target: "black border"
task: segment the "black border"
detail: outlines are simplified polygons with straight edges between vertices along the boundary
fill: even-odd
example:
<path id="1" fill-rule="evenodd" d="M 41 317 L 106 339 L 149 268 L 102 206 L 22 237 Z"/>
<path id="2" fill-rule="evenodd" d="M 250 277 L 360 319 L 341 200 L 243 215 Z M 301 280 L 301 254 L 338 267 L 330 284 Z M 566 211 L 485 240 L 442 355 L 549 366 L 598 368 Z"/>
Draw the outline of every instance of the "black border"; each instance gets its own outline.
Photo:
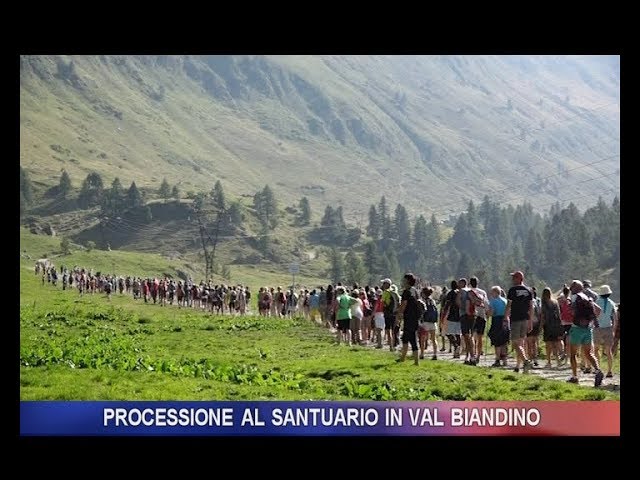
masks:
<path id="1" fill-rule="evenodd" d="M 556 17 L 556 10 L 537 14 L 551 17 L 550 25 L 545 26 L 545 18 L 539 17 L 536 28 L 521 24 L 518 18 L 498 19 L 497 25 L 477 25 L 482 19 L 473 19 L 474 31 L 450 12 L 445 19 L 425 12 L 413 18 L 411 9 L 402 9 L 400 13 L 380 16 L 372 22 L 364 15 L 351 21 L 333 10 L 335 22 L 328 21 L 315 29 L 309 27 L 306 18 L 315 14 L 309 13 L 283 19 L 288 25 L 279 26 L 265 17 L 256 25 L 237 13 L 231 16 L 224 12 L 203 14 L 206 18 L 195 21 L 201 12 L 193 11 L 188 20 L 165 19 L 161 23 L 149 16 L 135 20 L 115 18 L 102 25 L 90 19 L 77 19 L 66 23 L 42 22 L 59 28 L 45 30 L 39 40 L 29 36 L 18 50 L 13 65 L 19 67 L 19 54 L 73 53 L 78 54 L 113 53 L 222 53 L 307 54 L 321 53 L 350 54 L 437 54 L 451 53 L 474 54 L 539 54 L 543 53 L 602 54 L 622 54 L 622 47 L 602 42 L 617 37 L 603 32 L 599 25 L 619 29 L 618 23 L 602 17 L 585 22 L 575 17 L 570 21 Z M 334 462 L 350 462 L 349 451 L 357 452 L 360 459 L 362 447 L 374 448 L 381 445 L 381 450 L 369 450 L 373 459 L 380 455 L 372 470 L 370 461 L 363 462 L 362 474 L 383 470 L 386 462 L 398 473 L 400 454 L 418 460 L 430 456 L 431 447 L 444 448 L 452 455 L 431 459 L 435 465 L 457 458 L 460 447 L 482 444 L 484 453 L 489 454 L 492 443 L 525 461 L 529 454 L 517 447 L 548 445 L 556 451 L 576 447 L 586 454 L 594 445 L 590 437 L 543 437 L 509 437 L 199 437 L 19 437 L 19 365 L 16 369 L 17 401 L 15 431 L 21 447 L 36 448 L 39 454 L 61 451 L 104 454 L 103 449 L 113 447 L 123 453 L 112 460 L 117 464 L 137 456 L 133 453 L 144 447 L 160 457 L 169 445 L 193 454 L 176 464 L 184 466 L 201 454 L 205 455 L 193 462 L 196 467 L 205 464 L 217 469 L 215 457 L 236 451 L 244 457 L 242 464 L 264 465 L 259 460 L 264 453 L 272 464 L 284 472 L 291 470 L 292 450 L 298 450 L 310 461 L 304 470 L 313 472 L 325 462 L 335 473 Z M 621 393 L 621 436 L 628 432 L 623 405 L 630 401 L 631 390 Z M 245 29 L 213 32 L 214 26 L 226 23 L 225 18 L 233 24 L 242 23 Z M 621 446 L 621 438 L 595 437 L 599 449 L 610 445 Z M 19 301 L 18 312 L 10 323 L 16 328 L 17 350 L 10 362 L 14 362 L 19 353 Z M 621 73 L 629 74 L 631 60 L 625 54 L 621 61 Z M 625 206 L 621 201 L 621 218 L 631 218 L 633 205 Z M 625 337 L 631 338 L 634 319 L 624 325 Z M 531 40 L 530 46 L 512 45 L 512 39 Z M 16 155 L 19 159 L 19 122 L 16 122 Z M 124 33 L 134 30 L 139 36 L 134 43 Z M 634 84 L 629 79 L 625 97 L 631 96 Z M 491 43 L 492 34 L 495 39 L 492 47 L 481 45 L 482 41 Z M 42 28 L 35 20 L 29 31 Z M 631 174 L 620 181 L 631 185 Z M 588 47 L 583 43 L 587 35 L 592 41 Z M 18 96 L 16 118 L 20 111 L 18 78 Z M 143 465 L 150 463 L 150 458 L 142 456 Z M 626 162 L 624 172 L 630 173 L 630 163 Z M 18 280 L 15 284 L 19 300 L 20 290 Z M 621 269 L 622 278 L 630 269 Z M 451 473 L 463 472 L 458 466 Z M 625 235 L 621 226 L 621 245 Z M 627 282 L 621 282 L 621 291 Z M 382 460 L 388 455 L 390 462 Z"/>

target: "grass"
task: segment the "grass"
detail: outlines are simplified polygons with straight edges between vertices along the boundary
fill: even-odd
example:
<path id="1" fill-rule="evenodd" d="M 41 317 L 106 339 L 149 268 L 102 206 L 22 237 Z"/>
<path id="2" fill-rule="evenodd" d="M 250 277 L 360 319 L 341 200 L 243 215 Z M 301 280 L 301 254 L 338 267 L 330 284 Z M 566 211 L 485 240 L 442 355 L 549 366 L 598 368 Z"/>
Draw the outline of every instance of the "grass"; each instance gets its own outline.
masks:
<path id="1" fill-rule="evenodd" d="M 22 400 L 341 400 L 353 399 L 368 400 L 606 400 L 619 398 L 608 392 L 506 372 L 470 368 L 449 362 L 423 363 L 417 368 L 409 364 L 396 364 L 395 357 L 387 352 L 358 347 L 337 346 L 326 329 L 300 319 L 268 319 L 256 317 L 221 317 L 191 310 L 144 304 L 129 297 L 116 295 L 109 301 L 102 295 L 79 297 L 76 291 L 63 291 L 48 284 L 40 285 L 39 279 L 25 269 L 21 269 L 20 328 L 20 396 Z"/>
<path id="2" fill-rule="evenodd" d="M 95 271 L 114 272 L 124 275 L 157 276 L 168 274 L 176 278 L 178 269 L 190 275 L 198 281 L 203 277 L 203 269 L 198 269 L 196 261 L 177 262 L 157 254 L 114 250 L 110 251 L 98 250 L 88 251 L 73 247 L 70 255 L 60 254 L 60 238 L 33 234 L 24 228 L 20 228 L 20 246 L 21 254 L 31 256 L 30 260 L 21 256 L 21 272 L 33 274 L 34 263 L 38 258 L 48 257 L 58 266 L 64 265 L 70 267 L 76 265 L 90 267 Z M 231 265 L 231 283 L 248 285 L 256 292 L 260 286 L 290 286 L 291 276 L 287 270 L 287 263 L 272 265 Z M 306 274 L 303 266 L 302 275 L 296 275 L 296 283 L 312 287 L 329 283 L 327 279 L 322 276 L 323 260 L 318 260 L 309 270 L 311 274 Z M 216 275 L 211 278 L 215 282 L 229 283 L 230 282 Z"/>

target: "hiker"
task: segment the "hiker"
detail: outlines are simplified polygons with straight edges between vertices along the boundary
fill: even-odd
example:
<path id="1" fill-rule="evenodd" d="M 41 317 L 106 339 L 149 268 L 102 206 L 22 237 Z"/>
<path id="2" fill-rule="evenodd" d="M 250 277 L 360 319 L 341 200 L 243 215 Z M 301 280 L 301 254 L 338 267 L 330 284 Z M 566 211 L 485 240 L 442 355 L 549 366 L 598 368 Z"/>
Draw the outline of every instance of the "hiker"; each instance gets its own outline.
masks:
<path id="1" fill-rule="evenodd" d="M 360 333 L 361 325 L 363 317 L 363 302 L 360 296 L 360 291 L 357 289 L 353 289 L 351 293 L 352 298 L 354 298 L 356 302 L 351 305 L 350 336 L 351 334 L 351 344 L 360 344 Z"/>
<path id="2" fill-rule="evenodd" d="M 535 287 L 531 287 L 533 298 L 533 326 L 530 332 L 527 333 L 526 342 L 526 346 L 528 358 L 532 361 L 533 366 L 539 366 L 537 361 L 538 355 L 538 343 L 540 332 L 541 301 L 537 295 L 537 291 Z"/>
<path id="3" fill-rule="evenodd" d="M 609 285 L 603 285 L 600 289 L 600 294 L 595 303 L 601 308 L 601 312 L 598 318 L 597 326 L 594 330 L 594 340 L 595 354 L 596 358 L 600 359 L 600 346 L 607 359 L 607 363 L 608 369 L 605 378 L 612 378 L 612 372 L 613 356 L 612 349 L 614 337 L 614 325 L 616 322 L 617 309 L 615 303 L 610 299 L 610 295 L 613 293 Z"/>
<path id="4" fill-rule="evenodd" d="M 279 317 L 283 316 L 283 312 L 285 307 L 286 298 L 284 293 L 282 291 L 282 286 L 278 286 L 274 297 L 275 299 L 273 309 L 271 313 L 273 317 Z"/>
<path id="5" fill-rule="evenodd" d="M 322 323 L 322 318 L 320 312 L 320 296 L 315 288 L 310 293 L 308 302 L 309 306 L 309 311 L 310 319 L 315 323 Z M 325 302 L 326 300 L 326 294 L 325 296 Z"/>
<path id="6" fill-rule="evenodd" d="M 383 347 L 383 331 L 385 328 L 385 321 L 384 304 L 382 300 L 382 290 L 379 288 L 377 288 L 374 293 L 373 313 L 374 323 L 374 327 L 376 346 L 375 348 L 380 349 Z"/>
<path id="7" fill-rule="evenodd" d="M 571 327 L 573 324 L 573 309 L 571 306 L 570 289 L 565 283 L 563 286 L 562 292 L 558 297 L 558 302 L 560 310 L 561 324 L 562 325 L 564 334 L 561 341 L 563 342 L 563 353 L 562 360 L 564 363 L 568 357 L 569 359 L 570 351 L 570 339 L 569 334 Z"/>
<path id="8" fill-rule="evenodd" d="M 356 299 L 349 296 L 346 293 L 345 287 L 339 285 L 336 289 L 337 299 L 336 297 L 337 309 L 336 317 L 337 325 L 337 342 L 340 346 L 341 341 L 345 341 L 350 347 L 349 329 L 351 318 L 351 306 L 357 303 Z"/>
<path id="9" fill-rule="evenodd" d="M 532 366 L 524 347 L 524 343 L 527 335 L 533 328 L 533 294 L 530 288 L 524 284 L 524 274 L 520 271 L 511 273 L 513 286 L 509 290 L 507 294 L 507 303 L 505 315 L 509 322 L 511 331 L 511 341 L 516 352 L 516 366 L 513 371 L 518 373 L 522 363 L 524 373 L 528 373 Z"/>
<path id="10" fill-rule="evenodd" d="M 547 287 L 543 289 L 541 305 L 540 327 L 543 329 L 543 339 L 545 343 L 545 347 L 547 362 L 544 368 L 552 368 L 551 359 L 551 355 L 555 353 L 558 369 L 562 364 L 562 346 L 561 339 L 564 332 L 561 321 L 561 316 L 559 304 L 552 296 L 551 289 Z"/>
<path id="11" fill-rule="evenodd" d="M 398 307 L 396 324 L 402 323 L 402 349 L 401 354 L 397 361 L 401 362 L 405 361 L 409 344 L 411 345 L 414 362 L 414 365 L 419 365 L 419 353 L 416 338 L 419 322 L 419 314 L 418 303 L 419 295 L 415 287 L 416 279 L 412 273 L 406 273 L 403 278 L 402 283 L 403 289 L 400 306 Z"/>
<path id="12" fill-rule="evenodd" d="M 444 308 L 442 308 L 440 314 L 442 329 L 445 331 L 451 345 L 453 345 L 453 358 L 456 359 L 460 358 L 461 327 L 460 324 L 459 308 L 456 304 L 456 300 L 458 295 L 458 285 L 457 281 L 453 280 L 450 285 L 450 289 L 445 299 Z"/>
<path id="13" fill-rule="evenodd" d="M 465 365 L 477 365 L 477 360 L 474 356 L 474 339 L 472 335 L 473 326 L 475 321 L 475 305 L 469 301 L 469 297 L 470 287 L 467 286 L 467 280 L 461 277 L 458 282 L 458 293 L 456 301 L 459 311 L 460 324 L 462 336 L 464 341 Z"/>
<path id="14" fill-rule="evenodd" d="M 400 343 L 400 322 L 397 321 L 397 310 L 401 302 L 401 299 L 396 285 L 392 284 L 389 289 L 390 294 L 393 299 L 393 315 L 395 319 L 394 321 L 393 334 L 394 343 L 394 347 L 398 347 Z"/>
<path id="15" fill-rule="evenodd" d="M 505 312 L 507 303 L 507 299 L 500 294 L 502 290 L 500 286 L 493 286 L 490 291 L 491 295 L 489 302 L 489 309 L 488 313 L 491 317 L 491 326 L 488 335 L 492 344 L 495 348 L 495 360 L 491 367 L 496 367 L 503 366 L 507 366 L 507 349 L 510 336 L 509 320 L 505 317 Z"/>
<path id="16" fill-rule="evenodd" d="M 385 328 L 385 336 L 391 352 L 395 351 L 394 330 L 395 320 L 395 313 L 396 307 L 394 298 L 391 294 L 390 288 L 392 284 L 391 279 L 386 278 L 381 281 L 382 291 L 382 301 L 384 306 Z"/>
<path id="17" fill-rule="evenodd" d="M 620 303 L 618 302 L 617 307 L 616 317 L 614 321 L 614 338 L 611 350 L 614 358 L 617 354 L 618 347 L 620 340 Z"/>
<path id="18" fill-rule="evenodd" d="M 446 352 L 446 332 L 442 324 L 442 320 L 439 319 L 439 327 L 441 342 L 442 348 L 441 346 L 440 352 Z M 440 313 L 444 308 L 448 291 L 446 284 L 442 289 L 440 296 L 438 300 Z M 449 341 L 449 353 L 452 353 L 452 345 Z"/>
<path id="19" fill-rule="evenodd" d="M 579 347 L 581 347 L 583 360 L 590 363 L 594 367 L 595 373 L 595 379 L 594 386 L 599 388 L 605 375 L 600 369 L 598 361 L 592 350 L 593 340 L 593 335 L 592 324 L 596 323 L 602 309 L 590 298 L 583 291 L 584 288 L 582 282 L 578 280 L 574 280 L 570 285 L 570 289 L 572 296 L 572 304 L 574 311 L 574 323 L 571 328 L 570 333 L 571 344 L 570 349 L 570 356 L 572 375 L 567 381 L 571 383 L 579 383 L 577 375 L 577 359 L 576 357 Z"/>
<path id="20" fill-rule="evenodd" d="M 420 352 L 419 359 L 424 359 L 424 355 L 429 339 L 433 347 L 433 353 L 432 360 L 437 360 L 437 349 L 438 347 L 436 337 L 437 333 L 438 311 L 435 301 L 431 297 L 433 293 L 433 288 L 429 287 L 423 287 L 421 291 L 421 297 L 425 303 L 426 308 L 424 313 L 420 319 L 419 328 L 418 330 L 420 346 Z"/>
<path id="21" fill-rule="evenodd" d="M 483 347 L 483 338 L 486 327 L 486 309 L 488 306 L 488 297 L 486 292 L 482 289 L 478 287 L 478 281 L 477 277 L 473 276 L 469 279 L 470 286 L 469 297 L 469 301 L 473 303 L 474 307 L 473 341 L 475 348 L 474 355 L 477 361 L 484 354 Z"/>
<path id="22" fill-rule="evenodd" d="M 362 303 L 363 316 L 361 324 L 362 340 L 363 343 L 368 344 L 370 340 L 371 334 L 371 325 L 373 312 L 372 307 L 369 301 L 369 288 L 367 285 L 364 290 L 360 291 L 359 296 Z"/>

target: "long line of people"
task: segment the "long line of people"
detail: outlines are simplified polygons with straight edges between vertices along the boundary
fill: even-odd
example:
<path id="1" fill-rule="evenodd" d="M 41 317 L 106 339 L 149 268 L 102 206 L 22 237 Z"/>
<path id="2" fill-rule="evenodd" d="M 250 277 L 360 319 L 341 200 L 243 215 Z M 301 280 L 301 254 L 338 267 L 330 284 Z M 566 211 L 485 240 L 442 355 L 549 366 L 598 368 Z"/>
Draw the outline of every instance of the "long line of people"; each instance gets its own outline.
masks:
<path id="1" fill-rule="evenodd" d="M 511 274 L 513 285 L 506 291 L 500 286 L 491 287 L 488 293 L 480 287 L 477 277 L 462 278 L 441 289 L 420 281 L 409 272 L 402 279 L 402 291 L 388 278 L 382 279 L 379 286 L 345 286 L 340 283 L 311 289 L 303 288 L 297 294 L 292 287 L 260 287 L 257 296 L 258 315 L 269 317 L 289 317 L 300 316 L 336 330 L 336 343 L 350 345 L 372 345 L 379 349 L 386 344 L 392 353 L 402 344 L 399 362 L 404 360 L 411 345 L 415 365 L 424 358 L 430 344 L 432 351 L 431 360 L 438 360 L 438 354 L 446 351 L 446 339 L 454 359 L 464 358 L 464 365 L 477 365 L 487 346 L 484 341 L 485 330 L 495 352 L 495 360 L 491 367 L 507 367 L 510 342 L 515 356 L 514 372 L 527 372 L 538 365 L 540 333 L 545 346 L 546 369 L 552 368 L 552 356 L 560 369 L 570 360 L 572 375 L 568 381 L 578 383 L 578 362 L 584 374 L 595 373 L 595 386 L 601 385 L 603 377 L 612 377 L 613 359 L 617 352 L 620 336 L 620 305 L 611 301 L 612 289 L 607 285 L 601 286 L 599 296 L 591 287 L 591 281 L 574 280 L 555 295 L 547 286 L 539 299 L 536 288 L 525 285 L 523 272 L 517 271 Z M 61 267 L 61 276 L 52 264 L 42 271 L 42 283 L 49 282 L 56 286 L 60 276 L 63 289 L 76 287 L 80 294 L 105 293 L 109 298 L 113 293 L 128 294 L 147 303 L 201 309 L 220 314 L 226 313 L 244 315 L 250 312 L 251 291 L 247 285 L 230 286 L 169 279 L 113 276 L 78 267 L 71 269 Z M 600 354 L 605 354 L 607 362 L 606 376 L 600 368 Z M 36 276 L 42 270 L 36 265 Z"/>

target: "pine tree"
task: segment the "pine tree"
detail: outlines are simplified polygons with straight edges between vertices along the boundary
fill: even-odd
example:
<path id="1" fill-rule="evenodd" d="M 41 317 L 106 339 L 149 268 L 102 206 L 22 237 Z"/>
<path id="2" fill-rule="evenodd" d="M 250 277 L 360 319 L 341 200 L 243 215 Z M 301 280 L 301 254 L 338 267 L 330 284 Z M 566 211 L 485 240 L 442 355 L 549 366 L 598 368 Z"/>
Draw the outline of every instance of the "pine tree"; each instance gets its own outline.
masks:
<path id="1" fill-rule="evenodd" d="M 308 198 L 305 196 L 300 200 L 299 205 L 300 210 L 299 223 L 300 225 L 305 226 L 310 224 L 311 217 L 311 213 L 310 204 Z"/>
<path id="2" fill-rule="evenodd" d="M 368 236 L 374 240 L 378 240 L 380 236 L 380 220 L 375 205 L 371 205 L 369 212 L 369 221 L 366 232 Z"/>
<path id="3" fill-rule="evenodd" d="M 159 189 L 158 193 L 161 198 L 166 202 L 170 196 L 171 194 L 171 190 L 166 178 L 163 178 L 163 180 Z"/>
<path id="4" fill-rule="evenodd" d="M 407 211 L 403 205 L 397 204 L 394 214 L 394 220 L 393 224 L 394 228 L 394 235 L 403 249 L 408 248 L 411 242 L 411 228 Z"/>
<path id="5" fill-rule="evenodd" d="M 59 194 L 62 198 L 66 198 L 72 189 L 72 185 L 70 177 L 66 171 L 67 170 L 63 170 L 59 182 Z"/>
<path id="6" fill-rule="evenodd" d="M 262 224 L 267 226 L 273 229 L 277 226 L 278 222 L 277 214 L 278 216 L 277 202 L 273 193 L 273 192 L 267 184 L 262 191 L 258 192 L 254 195 L 254 207 Z"/>
<path id="7" fill-rule="evenodd" d="M 142 196 L 135 183 L 135 181 L 133 181 L 129 188 L 127 192 L 127 203 L 129 208 L 137 208 L 143 206 L 143 201 Z"/>
<path id="8" fill-rule="evenodd" d="M 243 222 L 244 217 L 243 213 L 244 209 L 242 205 L 239 201 L 232 201 L 227 211 L 229 220 L 233 226 L 237 228 L 241 227 Z"/>
<path id="9" fill-rule="evenodd" d="M 214 208 L 220 211 L 225 211 L 227 207 L 227 204 L 223 188 L 219 179 L 215 184 L 211 194 L 212 201 Z"/>
<path id="10" fill-rule="evenodd" d="M 174 199 L 179 200 L 180 196 L 180 194 L 179 187 L 176 185 L 174 185 L 172 189 L 171 195 Z"/>
<path id="11" fill-rule="evenodd" d="M 325 208 L 324 214 L 320 222 L 321 226 L 329 226 L 333 225 L 335 215 L 333 207 L 329 205 L 328 204 Z"/>
<path id="12" fill-rule="evenodd" d="M 88 208 L 93 206 L 102 204 L 104 189 L 102 177 L 97 172 L 93 172 L 88 174 L 83 183 L 79 197 L 79 203 L 84 208 Z"/>

